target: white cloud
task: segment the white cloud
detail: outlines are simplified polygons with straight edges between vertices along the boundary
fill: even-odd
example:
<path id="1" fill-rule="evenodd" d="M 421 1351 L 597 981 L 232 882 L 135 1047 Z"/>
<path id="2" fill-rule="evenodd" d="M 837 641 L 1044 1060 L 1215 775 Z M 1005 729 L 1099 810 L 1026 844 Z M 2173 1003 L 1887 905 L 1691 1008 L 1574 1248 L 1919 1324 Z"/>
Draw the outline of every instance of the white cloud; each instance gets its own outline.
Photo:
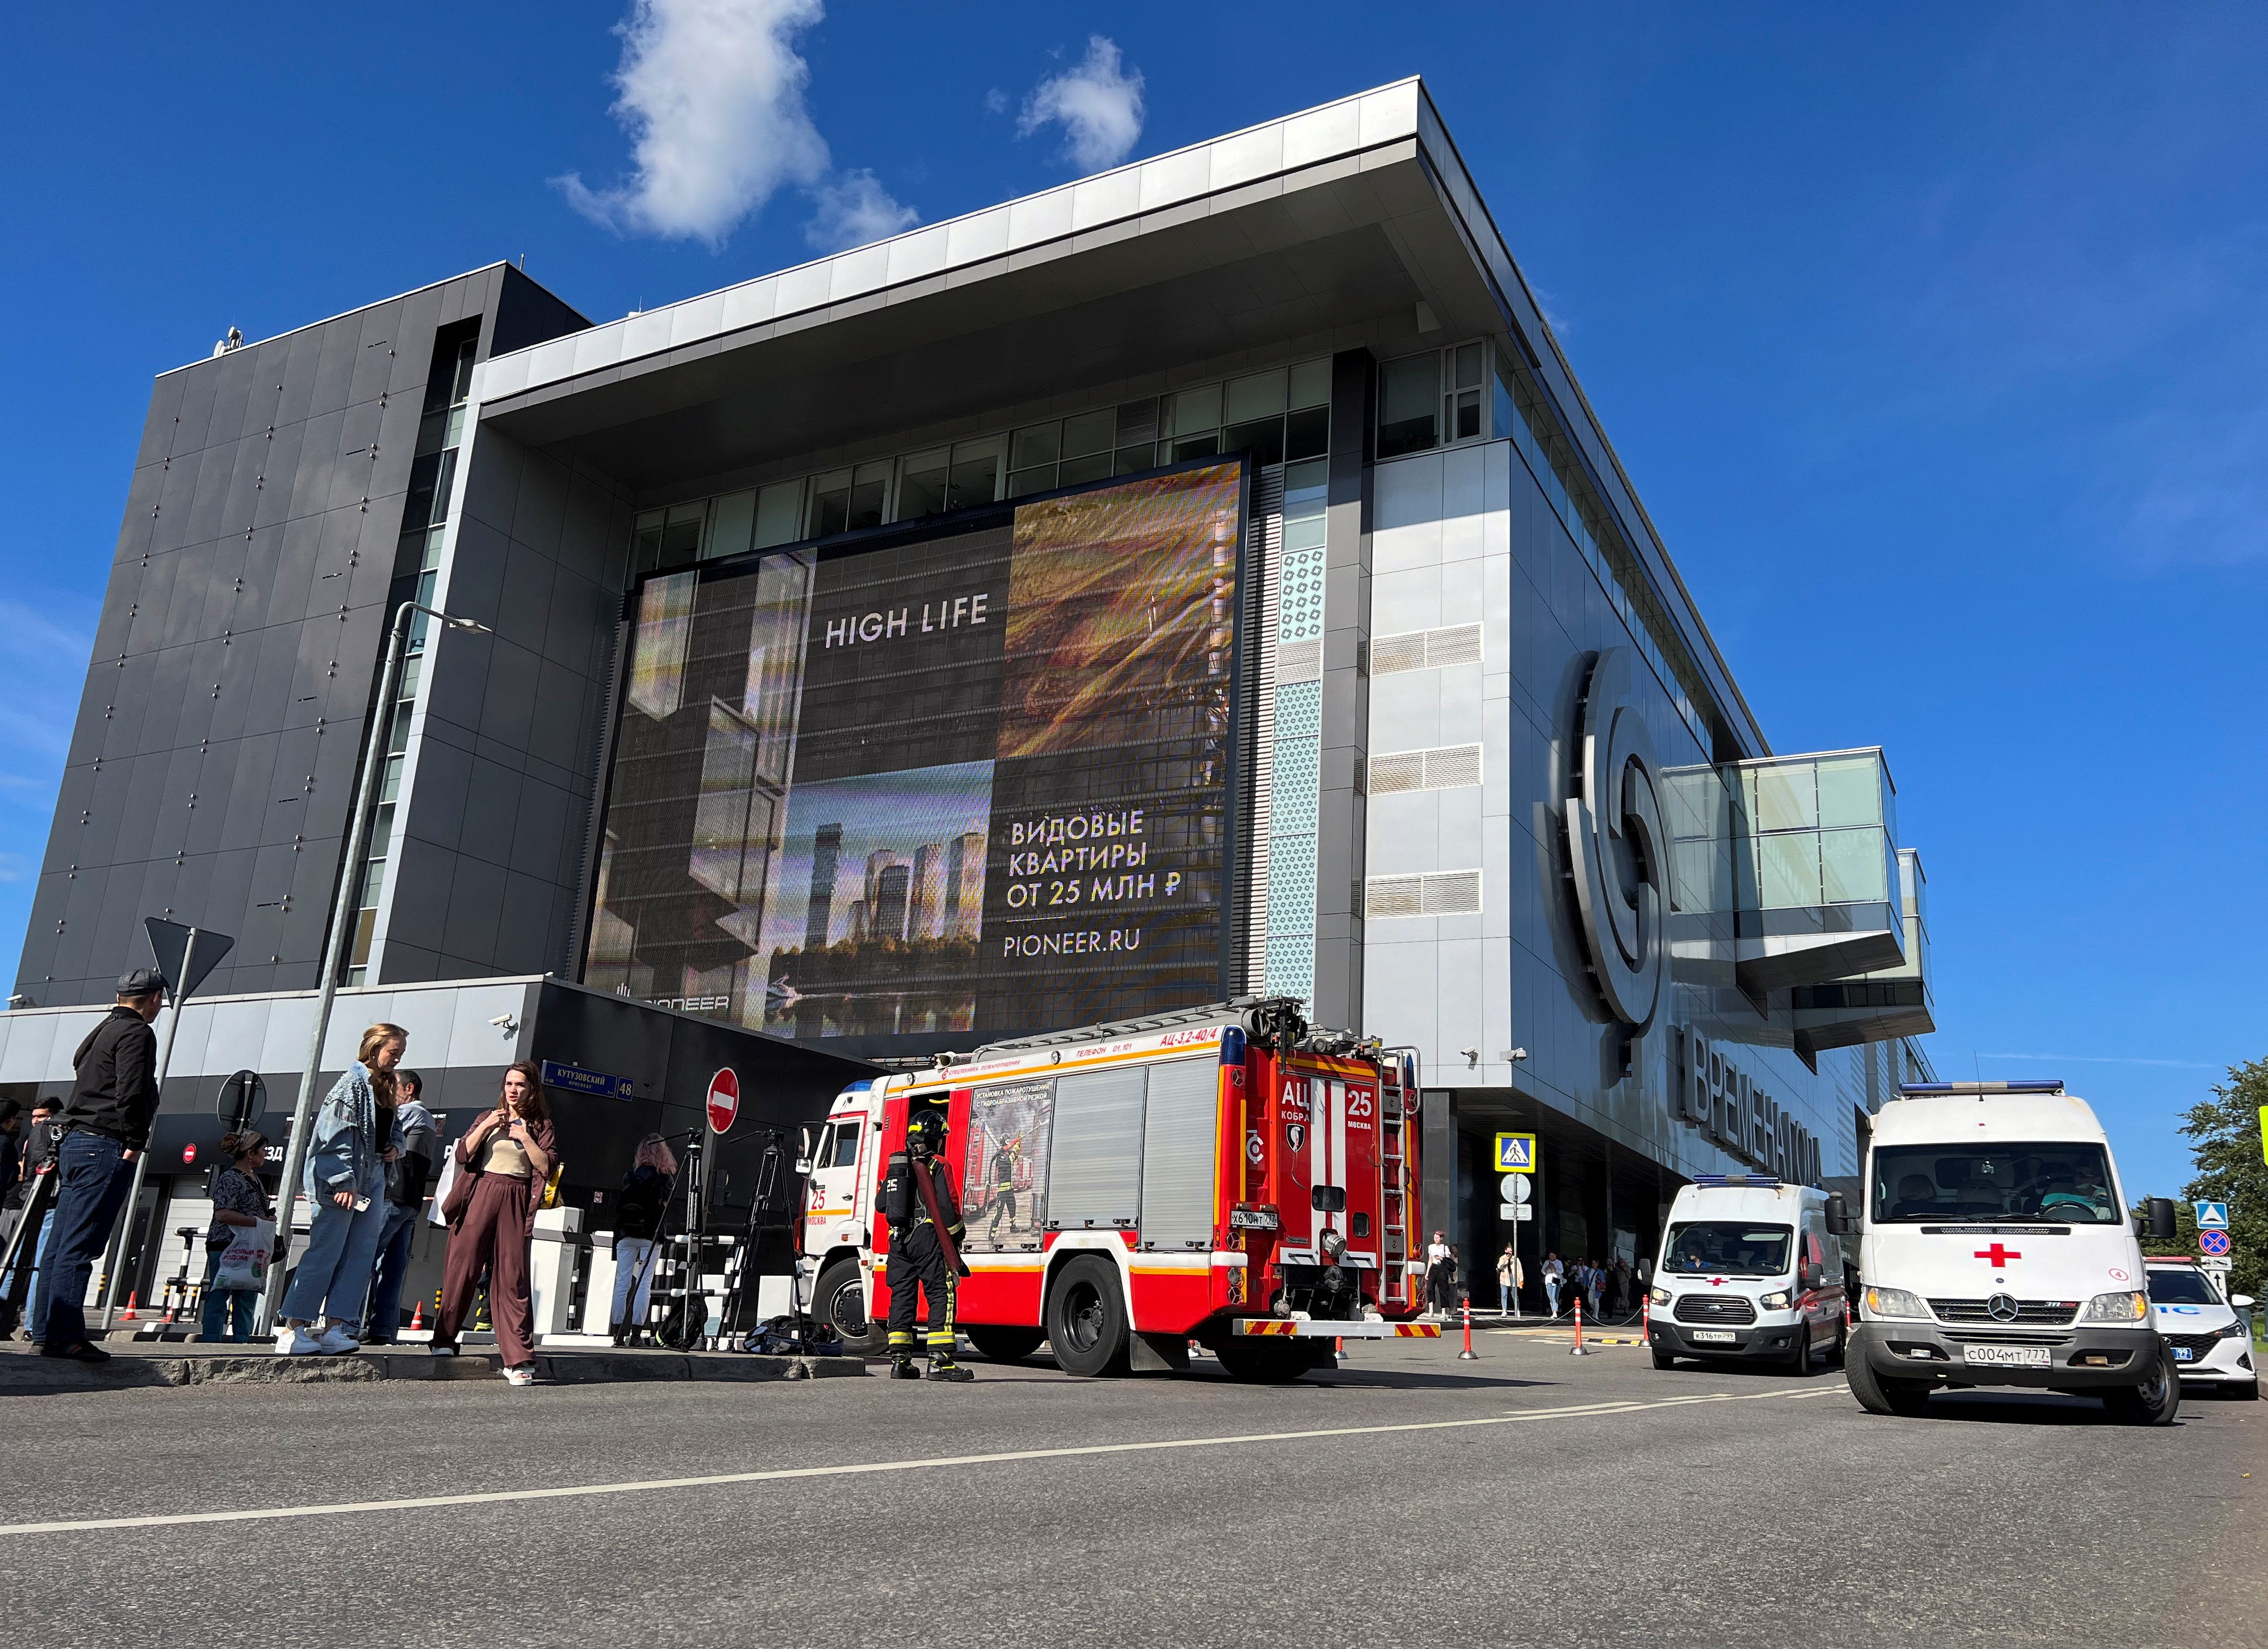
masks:
<path id="1" fill-rule="evenodd" d="M 812 191 L 817 210 L 804 231 L 808 242 L 822 251 L 843 250 L 895 234 L 918 223 L 918 213 L 894 200 L 870 170 L 860 169 L 836 175 Z"/>
<path id="2" fill-rule="evenodd" d="M 1125 158 L 1140 136 L 1145 118 L 1144 78 L 1138 70 L 1129 73 L 1123 69 L 1120 48 L 1106 36 L 1091 35 L 1086 58 L 1074 67 L 1042 81 L 1027 98 L 1019 119 L 1019 136 L 1027 137 L 1048 124 L 1061 124 L 1066 135 L 1064 155 L 1085 173 L 1112 167 Z"/>
<path id="3" fill-rule="evenodd" d="M 984 99 L 984 107 L 988 113 L 995 115 L 1005 114 L 1009 104 L 1008 94 L 1004 91 L 996 87 L 987 91 Z"/>
<path id="4" fill-rule="evenodd" d="M 612 112 L 632 138 L 633 174 L 619 185 L 594 190 L 576 173 L 552 180 L 578 212 L 614 232 L 698 239 L 714 249 L 784 186 L 810 191 L 820 207 L 811 232 L 819 239 L 819 225 L 890 223 L 887 233 L 917 219 L 891 199 L 870 171 L 836 174 L 828 144 L 814 126 L 803 100 L 810 70 L 795 48 L 796 40 L 824 18 L 823 0 L 634 0 L 631 12 L 615 30 L 624 40 Z"/>

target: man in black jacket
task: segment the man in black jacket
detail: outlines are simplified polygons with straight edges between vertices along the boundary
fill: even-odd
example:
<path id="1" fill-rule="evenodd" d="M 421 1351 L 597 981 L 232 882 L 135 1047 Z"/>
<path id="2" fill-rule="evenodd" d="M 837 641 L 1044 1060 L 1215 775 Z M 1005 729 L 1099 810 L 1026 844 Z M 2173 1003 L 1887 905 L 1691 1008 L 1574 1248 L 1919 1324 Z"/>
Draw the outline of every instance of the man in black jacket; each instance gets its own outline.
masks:
<path id="1" fill-rule="evenodd" d="M 60 1183 L 48 1261 L 40 1270 L 32 1325 L 44 1355 L 99 1363 L 109 1358 L 88 1340 L 81 1307 L 95 1262 L 105 1249 L 133 1177 L 135 1159 L 145 1147 L 158 1104 L 157 1040 L 150 1027 L 163 1002 L 166 981 L 154 969 L 136 969 L 117 981 L 117 1005 L 88 1035 L 74 1054 L 75 1086 L 55 1122 L 63 1130 L 56 1163 Z"/>

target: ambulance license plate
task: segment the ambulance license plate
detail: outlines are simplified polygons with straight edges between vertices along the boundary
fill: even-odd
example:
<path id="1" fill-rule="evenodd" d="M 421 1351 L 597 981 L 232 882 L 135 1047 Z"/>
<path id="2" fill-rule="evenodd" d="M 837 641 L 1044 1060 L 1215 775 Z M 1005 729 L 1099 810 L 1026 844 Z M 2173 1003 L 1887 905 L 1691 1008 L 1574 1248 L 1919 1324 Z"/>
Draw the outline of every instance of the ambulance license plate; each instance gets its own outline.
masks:
<path id="1" fill-rule="evenodd" d="M 1696 1329 L 1690 1331 L 1690 1337 L 1697 1342 L 1727 1343 L 1736 1343 L 1738 1337 L 1734 1332 L 1728 1330 Z"/>
<path id="2" fill-rule="evenodd" d="M 2039 1367 L 2051 1366 L 2050 1347 L 2042 1346 L 1970 1344 L 1963 1348 L 1964 1361 L 1970 1364 Z"/>

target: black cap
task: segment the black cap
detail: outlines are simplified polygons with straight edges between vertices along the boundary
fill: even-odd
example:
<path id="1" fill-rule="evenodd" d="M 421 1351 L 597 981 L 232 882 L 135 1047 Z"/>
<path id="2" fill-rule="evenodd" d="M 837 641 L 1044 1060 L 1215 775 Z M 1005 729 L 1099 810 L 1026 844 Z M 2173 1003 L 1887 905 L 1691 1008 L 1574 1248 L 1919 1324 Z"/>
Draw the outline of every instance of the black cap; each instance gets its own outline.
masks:
<path id="1" fill-rule="evenodd" d="M 153 968 L 144 968 L 134 969 L 120 976 L 116 983 L 116 995 L 121 997 L 138 997 L 166 990 L 168 983 L 162 973 Z"/>

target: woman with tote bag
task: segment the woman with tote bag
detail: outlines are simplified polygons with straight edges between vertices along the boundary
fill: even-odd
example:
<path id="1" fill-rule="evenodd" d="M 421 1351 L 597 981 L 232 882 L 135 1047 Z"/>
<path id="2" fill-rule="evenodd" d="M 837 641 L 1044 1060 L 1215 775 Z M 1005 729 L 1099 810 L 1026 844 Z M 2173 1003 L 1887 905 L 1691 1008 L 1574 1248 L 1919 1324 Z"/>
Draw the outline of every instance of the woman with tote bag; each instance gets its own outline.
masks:
<path id="1" fill-rule="evenodd" d="M 261 1180 L 267 1142 L 258 1131 L 248 1129 L 224 1136 L 220 1145 L 231 1159 L 215 1174 L 210 1193 L 215 1212 L 207 1234 L 208 1265 L 201 1307 L 200 1338 L 206 1342 L 248 1343 L 260 1293 L 264 1285 L 273 1242 L 272 1212 Z"/>
<path id="2" fill-rule="evenodd" d="M 529 1272 L 534 1217 L 558 1161 L 553 1130 L 546 1114 L 536 1066 L 523 1061 L 507 1068 L 497 1107 L 470 1127 L 452 1154 L 458 1171 L 442 1207 L 450 1231 L 440 1306 L 431 1350 L 435 1356 L 452 1355 L 483 1270 L 487 1272 L 490 1314 L 508 1382 L 526 1386 L 534 1378 L 533 1321 Z"/>

